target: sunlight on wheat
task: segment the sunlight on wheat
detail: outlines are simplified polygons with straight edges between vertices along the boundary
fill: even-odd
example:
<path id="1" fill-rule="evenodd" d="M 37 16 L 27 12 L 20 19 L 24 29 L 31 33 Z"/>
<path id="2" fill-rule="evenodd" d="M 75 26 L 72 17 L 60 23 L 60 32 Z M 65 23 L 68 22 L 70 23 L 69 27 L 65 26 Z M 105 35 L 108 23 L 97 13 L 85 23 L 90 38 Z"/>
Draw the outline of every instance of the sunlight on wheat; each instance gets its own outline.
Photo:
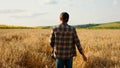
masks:
<path id="1" fill-rule="evenodd" d="M 55 60 L 51 58 L 51 50 L 52 50 L 49 44 L 50 29 L 0 29 L 0 68 L 55 68 Z M 77 50 L 77 55 L 74 59 L 73 66 L 73 68 L 119 68 L 120 66 L 120 54 L 119 56 L 120 50 L 120 30 L 77 30 L 79 38 L 80 38 L 81 44 L 84 50 L 84 51 L 88 58 L 88 62 L 85 62 L 83 61 L 81 56 Z"/>

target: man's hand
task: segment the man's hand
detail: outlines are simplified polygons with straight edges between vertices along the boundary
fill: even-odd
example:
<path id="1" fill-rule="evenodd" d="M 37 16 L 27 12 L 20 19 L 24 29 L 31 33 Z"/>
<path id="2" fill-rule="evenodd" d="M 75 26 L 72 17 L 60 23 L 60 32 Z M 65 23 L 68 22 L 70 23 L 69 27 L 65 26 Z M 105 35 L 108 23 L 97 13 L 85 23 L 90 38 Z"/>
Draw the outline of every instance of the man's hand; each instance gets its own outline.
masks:
<path id="1" fill-rule="evenodd" d="M 83 54 L 82 56 L 84 61 L 87 62 L 87 57 Z"/>

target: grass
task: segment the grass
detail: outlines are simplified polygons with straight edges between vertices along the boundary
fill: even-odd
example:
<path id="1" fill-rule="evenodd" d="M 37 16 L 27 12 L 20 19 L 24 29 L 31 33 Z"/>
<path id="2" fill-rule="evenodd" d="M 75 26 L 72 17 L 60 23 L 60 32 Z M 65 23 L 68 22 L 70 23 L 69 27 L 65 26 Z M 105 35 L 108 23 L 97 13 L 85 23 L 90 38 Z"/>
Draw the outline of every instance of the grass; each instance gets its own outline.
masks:
<path id="1" fill-rule="evenodd" d="M 52 50 L 49 44 L 50 29 L 12 29 L 0 29 L 0 68 L 55 68 L 55 60 L 51 59 L 51 50 Z M 120 48 L 120 30 L 116 29 L 116 30 L 81 30 L 77 29 L 78 35 L 81 41 L 81 44 L 88 58 L 88 62 L 87 63 L 83 61 L 81 56 L 77 50 L 77 55 L 74 59 L 73 66 L 73 68 L 119 68 L 120 66 L 120 54 L 119 56 Z"/>
<path id="2" fill-rule="evenodd" d="M 92 27 L 95 28 L 107 28 L 105 29 L 109 28 L 114 29 L 119 29 L 120 27 L 120 22 L 110 22 L 112 23 L 108 23 L 102 24 L 98 26 Z"/>
<path id="3" fill-rule="evenodd" d="M 78 28 L 82 28 L 87 29 L 85 28 L 90 29 L 120 29 L 120 22 L 112 22 L 108 23 L 98 24 L 92 24 L 80 25 L 75 26 Z"/>
<path id="4" fill-rule="evenodd" d="M 0 25 L 0 29 L 34 29 L 36 27 L 32 27 L 22 26 L 18 26 L 6 25 Z"/>
<path id="5" fill-rule="evenodd" d="M 52 27 L 50 26 L 41 26 L 31 27 L 23 26 L 19 26 L 7 25 L 2 25 L 1 23 L 0 28 L 1 29 L 50 29 Z"/>

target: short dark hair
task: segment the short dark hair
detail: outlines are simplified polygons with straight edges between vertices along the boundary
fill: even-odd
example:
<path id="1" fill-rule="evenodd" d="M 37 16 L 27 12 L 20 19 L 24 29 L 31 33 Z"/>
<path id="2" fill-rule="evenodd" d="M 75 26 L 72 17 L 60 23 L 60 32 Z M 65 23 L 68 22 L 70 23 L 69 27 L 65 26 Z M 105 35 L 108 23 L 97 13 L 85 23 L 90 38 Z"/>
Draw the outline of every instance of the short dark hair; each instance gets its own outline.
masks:
<path id="1" fill-rule="evenodd" d="M 66 12 L 62 12 L 60 15 L 60 19 L 64 22 L 68 22 L 69 18 L 69 14 Z"/>

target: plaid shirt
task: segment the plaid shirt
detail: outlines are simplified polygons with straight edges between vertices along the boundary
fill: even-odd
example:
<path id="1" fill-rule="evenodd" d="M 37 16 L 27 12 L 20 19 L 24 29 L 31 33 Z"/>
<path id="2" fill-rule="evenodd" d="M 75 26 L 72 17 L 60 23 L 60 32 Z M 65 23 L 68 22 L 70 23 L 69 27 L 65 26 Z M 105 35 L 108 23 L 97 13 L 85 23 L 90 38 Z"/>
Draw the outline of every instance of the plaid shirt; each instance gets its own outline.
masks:
<path id="1" fill-rule="evenodd" d="M 72 27 L 69 25 L 65 23 L 63 23 L 59 25 L 54 27 L 51 34 L 50 39 L 50 44 L 52 48 L 54 48 L 55 57 L 61 59 L 68 59 L 74 56 L 76 56 L 76 49 L 75 45 L 76 45 L 80 53 L 83 54 L 82 48 L 80 44 L 80 42 L 75 29 L 76 28 Z"/>

